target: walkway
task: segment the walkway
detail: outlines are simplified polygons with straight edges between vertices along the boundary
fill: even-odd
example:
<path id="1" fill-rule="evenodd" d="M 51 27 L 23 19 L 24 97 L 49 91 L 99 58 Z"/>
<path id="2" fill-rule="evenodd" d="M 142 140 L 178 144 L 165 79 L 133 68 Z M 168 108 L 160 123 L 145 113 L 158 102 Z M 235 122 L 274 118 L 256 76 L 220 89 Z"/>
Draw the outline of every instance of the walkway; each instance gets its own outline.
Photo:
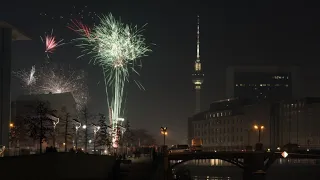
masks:
<path id="1" fill-rule="evenodd" d="M 150 158 L 151 157 L 141 157 L 138 159 L 129 159 L 133 161 L 132 162 L 131 164 L 121 164 L 120 169 L 121 167 L 121 180 L 149 180 L 151 177 L 153 172 L 152 161 Z"/>

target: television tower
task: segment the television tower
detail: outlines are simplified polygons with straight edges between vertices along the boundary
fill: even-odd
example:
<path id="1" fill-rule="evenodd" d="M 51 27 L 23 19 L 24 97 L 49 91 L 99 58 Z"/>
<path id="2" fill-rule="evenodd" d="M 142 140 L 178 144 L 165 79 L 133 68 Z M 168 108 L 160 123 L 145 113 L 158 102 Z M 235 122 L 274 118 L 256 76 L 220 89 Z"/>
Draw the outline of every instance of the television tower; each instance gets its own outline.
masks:
<path id="1" fill-rule="evenodd" d="M 197 17 L 197 57 L 194 66 L 194 71 L 192 75 L 192 81 L 194 85 L 196 96 L 196 102 L 195 109 L 195 113 L 199 113 L 201 108 L 201 100 L 200 102 L 201 94 L 201 86 L 204 80 L 204 75 L 202 71 L 200 57 L 200 24 L 199 14 Z"/>

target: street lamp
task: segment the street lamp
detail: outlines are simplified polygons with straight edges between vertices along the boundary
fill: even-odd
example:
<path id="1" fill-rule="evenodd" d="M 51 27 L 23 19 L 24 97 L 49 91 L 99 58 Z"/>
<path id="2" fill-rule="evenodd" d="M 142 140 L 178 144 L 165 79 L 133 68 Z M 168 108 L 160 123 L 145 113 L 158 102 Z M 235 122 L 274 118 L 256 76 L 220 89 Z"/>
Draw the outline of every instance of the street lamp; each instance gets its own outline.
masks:
<path id="1" fill-rule="evenodd" d="M 91 125 L 94 127 L 94 154 L 96 154 L 96 133 L 100 130 L 100 126 L 98 126 L 94 124 Z"/>
<path id="2" fill-rule="evenodd" d="M 85 151 L 86 152 L 87 152 L 88 138 L 88 132 L 86 124 L 84 124 L 83 126 L 82 124 L 82 129 L 86 130 L 85 131 L 85 145 L 84 143 L 85 147 L 84 149 Z"/>
<path id="3" fill-rule="evenodd" d="M 262 125 L 254 125 L 254 129 L 257 130 L 258 130 L 258 141 L 260 144 L 261 140 L 261 131 L 264 130 L 265 127 Z"/>
<path id="4" fill-rule="evenodd" d="M 59 118 L 55 117 L 53 121 L 53 145 L 55 149 L 56 145 L 56 141 L 55 143 L 56 139 L 56 136 L 55 129 L 57 125 L 59 122 Z"/>
<path id="5" fill-rule="evenodd" d="M 9 149 L 9 151 L 12 145 L 12 141 L 14 134 L 13 136 L 13 132 L 14 124 L 12 123 L 9 124 L 10 132 L 9 130 L 10 137 L 9 135 L 10 138 L 8 146 Z"/>
<path id="6" fill-rule="evenodd" d="M 76 122 L 75 125 L 76 132 L 75 137 L 75 148 L 77 151 L 78 147 L 78 130 L 81 126 L 81 123 L 76 119 L 72 119 Z"/>
<path id="7" fill-rule="evenodd" d="M 167 131 L 167 127 L 161 127 L 160 129 L 162 135 L 163 133 L 164 141 L 164 147 L 165 145 L 165 139 L 168 133 Z"/>

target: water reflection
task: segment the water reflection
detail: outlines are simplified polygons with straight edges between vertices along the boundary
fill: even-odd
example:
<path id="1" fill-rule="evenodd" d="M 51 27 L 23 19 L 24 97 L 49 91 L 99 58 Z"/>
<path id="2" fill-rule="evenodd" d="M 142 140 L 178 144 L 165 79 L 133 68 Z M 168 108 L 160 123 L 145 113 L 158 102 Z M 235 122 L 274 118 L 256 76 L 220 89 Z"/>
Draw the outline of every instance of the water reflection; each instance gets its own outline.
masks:
<path id="1" fill-rule="evenodd" d="M 222 177 L 208 176 L 193 176 L 192 179 L 195 180 L 231 180 L 231 177 Z"/>
<path id="2" fill-rule="evenodd" d="M 182 160 L 175 161 L 171 161 L 172 164 L 180 163 L 184 165 L 188 165 L 205 166 L 236 166 L 228 162 L 218 159 L 200 159 L 198 160 L 192 160 L 184 162 L 180 161 Z"/>
<path id="3" fill-rule="evenodd" d="M 189 171 L 189 178 L 196 180 L 241 180 L 243 171 L 242 169 L 228 162 L 218 159 L 210 159 L 206 160 L 205 159 L 201 160 L 192 160 L 184 162 L 180 161 L 176 161 L 182 163 L 175 167 L 175 169 L 183 169 Z M 306 159 L 279 159 L 268 169 L 266 177 L 267 180 L 279 180 L 288 179 L 293 180 L 304 179 L 308 174 L 308 180 L 319 180 L 320 174 L 320 160 Z M 170 163 L 174 163 L 173 161 Z"/>
<path id="4" fill-rule="evenodd" d="M 175 161 L 171 161 L 172 164 L 180 163 L 184 165 L 201 166 L 228 166 L 226 167 L 232 166 L 236 166 L 232 164 L 223 160 L 217 159 L 200 159 L 198 160 L 192 160 L 184 162 L 180 161 L 182 160 Z M 310 159 L 278 159 L 273 163 L 273 167 L 275 165 L 318 165 L 320 164 L 320 160 Z M 241 161 L 241 159 L 237 160 L 240 161 Z"/>

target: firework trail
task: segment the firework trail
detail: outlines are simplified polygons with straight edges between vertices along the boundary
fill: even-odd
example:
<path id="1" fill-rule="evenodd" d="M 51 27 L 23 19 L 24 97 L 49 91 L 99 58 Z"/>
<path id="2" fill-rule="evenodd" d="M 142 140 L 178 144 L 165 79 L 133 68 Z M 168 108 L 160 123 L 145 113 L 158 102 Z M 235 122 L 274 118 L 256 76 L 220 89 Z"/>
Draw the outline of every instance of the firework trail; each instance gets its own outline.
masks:
<path id="1" fill-rule="evenodd" d="M 91 30 L 88 26 L 84 25 L 81 21 L 75 20 L 71 20 L 71 23 L 73 23 L 69 25 L 66 27 L 77 33 L 81 35 L 84 34 L 88 39 L 90 36 Z"/>
<path id="2" fill-rule="evenodd" d="M 28 93 L 31 94 L 32 94 L 32 90 L 34 87 L 37 81 L 37 77 L 35 75 L 36 71 L 35 66 L 32 66 L 31 70 L 29 71 L 23 70 L 15 72 L 13 72 L 14 75 L 20 79 L 23 88 L 28 89 Z"/>
<path id="3" fill-rule="evenodd" d="M 45 37 L 44 38 L 40 37 L 42 41 L 45 45 L 45 52 L 49 58 L 49 53 L 53 53 L 57 47 L 58 48 L 60 46 L 64 45 L 63 40 L 64 39 L 62 39 L 58 41 L 57 41 L 55 36 L 53 36 L 53 30 L 52 30 L 50 35 L 45 35 Z"/>
<path id="4" fill-rule="evenodd" d="M 140 34 L 142 30 L 137 28 L 137 26 L 132 27 L 116 20 L 110 13 L 108 16 L 103 16 L 99 25 L 95 26 L 92 30 L 88 37 L 85 32 L 81 32 L 82 38 L 78 38 L 82 43 L 78 46 L 83 49 L 83 54 L 92 55 L 92 63 L 101 66 L 102 68 L 105 79 L 106 91 L 108 98 L 108 105 L 111 112 L 112 125 L 113 131 L 116 132 L 118 124 L 124 119 L 121 118 L 123 107 L 122 109 L 124 89 L 126 83 L 129 79 L 129 75 L 131 71 L 137 73 L 137 72 L 134 68 L 137 63 L 136 60 L 141 57 L 146 56 L 147 52 L 152 51 L 146 46 L 144 37 Z M 113 142 L 117 141 L 117 137 L 113 137 Z M 114 144 L 115 148 L 118 145 Z"/>

